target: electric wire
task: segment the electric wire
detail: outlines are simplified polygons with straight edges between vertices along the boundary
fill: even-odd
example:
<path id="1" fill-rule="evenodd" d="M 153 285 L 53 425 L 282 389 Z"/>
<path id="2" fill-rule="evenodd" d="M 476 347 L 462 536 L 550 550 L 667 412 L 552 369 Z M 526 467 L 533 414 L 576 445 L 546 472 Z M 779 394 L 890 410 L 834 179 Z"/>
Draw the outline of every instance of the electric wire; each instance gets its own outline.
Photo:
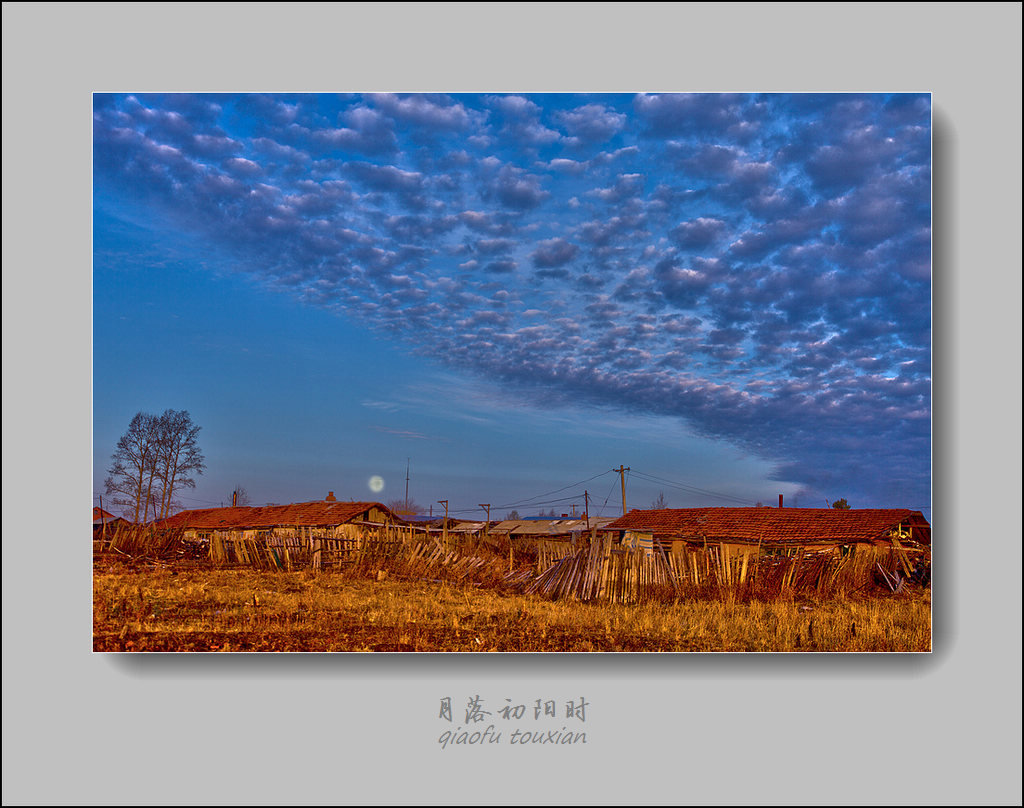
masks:
<path id="1" fill-rule="evenodd" d="M 645 472 L 633 471 L 637 476 L 646 481 L 655 482 L 677 488 L 688 493 L 700 494 L 705 496 L 709 496 L 746 505 L 751 505 L 755 504 L 753 500 L 738 497 L 731 495 L 700 488 L 692 485 L 677 482 L 644 473 Z"/>
<path id="2" fill-rule="evenodd" d="M 602 472 L 584 480 L 547 492 L 528 498 L 514 502 L 502 505 L 494 506 L 500 509 L 529 505 L 539 498 L 548 496 L 591 481 L 612 472 Z"/>

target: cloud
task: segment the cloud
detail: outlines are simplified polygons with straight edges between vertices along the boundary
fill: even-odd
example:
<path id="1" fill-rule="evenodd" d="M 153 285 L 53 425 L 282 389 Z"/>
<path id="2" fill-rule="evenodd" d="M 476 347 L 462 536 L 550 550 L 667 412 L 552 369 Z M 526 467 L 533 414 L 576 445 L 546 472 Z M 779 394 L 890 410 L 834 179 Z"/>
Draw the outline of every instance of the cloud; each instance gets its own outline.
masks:
<path id="1" fill-rule="evenodd" d="M 323 152 L 352 151 L 369 155 L 391 154 L 397 150 L 397 140 L 391 119 L 376 110 L 363 106 L 357 106 L 346 111 L 340 116 L 344 126 L 311 130 L 292 124 L 284 131 L 291 137 L 309 140 Z"/>
<path id="2" fill-rule="evenodd" d="M 376 93 L 367 95 L 367 99 L 376 109 L 404 122 L 414 124 L 419 127 L 443 130 L 461 130 L 467 128 L 474 119 L 463 105 L 443 96 L 401 95 Z"/>
<path id="3" fill-rule="evenodd" d="M 535 251 L 530 255 L 535 267 L 545 269 L 563 266 L 573 260 L 579 251 L 577 246 L 559 237 L 540 241 Z"/>
<path id="4" fill-rule="evenodd" d="M 505 260 L 493 261 L 487 264 L 483 268 L 484 272 L 495 274 L 506 274 L 515 272 L 517 268 L 517 264 L 514 260 L 506 259 Z"/>
<path id="5" fill-rule="evenodd" d="M 538 206 L 551 196 L 541 186 L 541 177 L 530 174 L 517 167 L 506 165 L 484 186 L 483 195 L 486 200 L 495 200 L 505 207 L 517 210 L 527 210 Z"/>
<path id="6" fill-rule="evenodd" d="M 721 136 L 745 123 L 752 123 L 741 119 L 741 110 L 744 100 L 743 96 L 680 93 L 676 94 L 641 94 L 634 99 L 634 108 L 640 120 L 646 123 L 652 135 L 665 136 L 684 134 L 713 133 Z"/>
<path id="7" fill-rule="evenodd" d="M 929 489 L 930 307 L 930 102 L 927 96 L 739 96 L 666 94 L 566 102 L 539 96 L 247 96 L 240 98 L 97 95 L 94 102 L 94 172 L 98 207 L 198 240 L 212 266 L 215 254 L 269 288 L 336 311 L 425 355 L 535 402 L 571 401 L 680 418 L 702 435 L 726 440 L 771 461 L 808 491 L 834 485 L 886 503 L 888 482 L 926 498 Z M 863 479 L 842 470 L 852 459 L 873 472 Z"/>
<path id="8" fill-rule="evenodd" d="M 540 121 L 541 107 L 522 96 L 512 95 L 508 96 L 489 96 L 484 101 L 497 111 L 504 123 L 498 133 L 505 139 L 527 147 L 536 147 L 550 145 L 560 140 L 563 136 L 557 131 L 549 128 Z"/>
<path id="9" fill-rule="evenodd" d="M 722 237 L 727 226 L 725 221 L 711 217 L 700 217 L 696 219 L 681 223 L 668 233 L 679 246 L 686 248 L 705 248 L 710 246 Z"/>
<path id="10" fill-rule="evenodd" d="M 554 118 L 573 138 L 590 143 L 607 141 L 625 127 L 627 119 L 625 114 L 616 112 L 602 105 L 596 104 L 587 104 L 574 109 L 556 112 Z"/>

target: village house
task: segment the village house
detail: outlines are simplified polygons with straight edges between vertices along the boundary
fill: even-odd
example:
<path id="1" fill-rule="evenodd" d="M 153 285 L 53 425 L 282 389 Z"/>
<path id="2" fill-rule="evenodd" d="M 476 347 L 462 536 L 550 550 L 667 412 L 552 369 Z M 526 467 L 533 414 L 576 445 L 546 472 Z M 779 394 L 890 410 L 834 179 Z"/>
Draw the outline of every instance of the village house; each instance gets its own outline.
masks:
<path id="1" fill-rule="evenodd" d="M 111 532 L 118 527 L 129 524 L 129 522 L 121 517 L 117 517 L 105 510 L 97 506 L 93 506 L 93 539 L 101 539 L 106 534 Z"/>
<path id="2" fill-rule="evenodd" d="M 826 550 L 859 545 L 890 547 L 894 538 L 907 547 L 930 547 L 931 527 L 921 512 L 907 509 L 830 509 L 752 507 L 708 507 L 681 509 L 634 510 L 606 525 L 604 530 L 613 531 L 623 543 L 656 544 L 667 550 L 687 545 L 694 547 L 725 545 L 755 546 L 767 551 L 797 549 Z"/>
<path id="3" fill-rule="evenodd" d="M 595 529 L 603 530 L 610 522 L 614 521 L 614 517 L 592 517 L 588 519 L 584 518 L 511 519 L 499 522 L 490 527 L 489 533 L 494 536 L 507 536 L 510 540 L 527 539 L 542 541 L 562 541 L 571 543 Z"/>
<path id="4" fill-rule="evenodd" d="M 624 602 L 635 600 L 646 586 L 669 588 L 678 596 L 707 587 L 755 586 L 762 594 L 789 591 L 854 591 L 879 582 L 896 592 L 909 580 L 924 580 L 930 573 L 930 526 L 920 511 L 901 509 L 862 509 L 856 510 L 749 507 L 712 507 L 683 509 L 634 510 L 604 526 L 589 545 L 559 559 L 531 585 L 531 591 L 550 596 L 568 596 L 584 599 L 607 597 Z"/>
<path id="5" fill-rule="evenodd" d="M 376 528 L 407 523 L 380 502 L 339 502 L 331 491 L 324 500 L 282 505 L 221 507 L 187 510 L 161 521 L 160 527 L 171 529 L 182 529 L 184 538 L 192 540 L 208 540 L 216 537 L 236 539 L 258 539 L 270 537 L 347 538 L 360 528 Z"/>

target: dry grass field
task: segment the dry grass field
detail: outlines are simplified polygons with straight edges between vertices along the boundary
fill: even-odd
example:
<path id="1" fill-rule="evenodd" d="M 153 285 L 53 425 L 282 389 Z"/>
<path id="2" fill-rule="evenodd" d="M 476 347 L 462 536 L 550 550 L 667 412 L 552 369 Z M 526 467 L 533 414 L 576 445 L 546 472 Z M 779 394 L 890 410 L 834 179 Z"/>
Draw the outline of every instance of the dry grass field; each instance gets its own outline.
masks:
<path id="1" fill-rule="evenodd" d="M 727 594 L 719 598 L 629 605 L 554 601 L 466 584 L 357 577 L 335 572 L 270 572 L 239 568 L 216 569 L 203 562 L 131 565 L 97 556 L 94 573 L 93 648 L 97 651 L 214 651 L 627 652 L 925 652 L 931 649 L 930 589 L 915 589 L 897 594 L 819 600 L 799 598 L 767 602 L 738 602 Z"/>

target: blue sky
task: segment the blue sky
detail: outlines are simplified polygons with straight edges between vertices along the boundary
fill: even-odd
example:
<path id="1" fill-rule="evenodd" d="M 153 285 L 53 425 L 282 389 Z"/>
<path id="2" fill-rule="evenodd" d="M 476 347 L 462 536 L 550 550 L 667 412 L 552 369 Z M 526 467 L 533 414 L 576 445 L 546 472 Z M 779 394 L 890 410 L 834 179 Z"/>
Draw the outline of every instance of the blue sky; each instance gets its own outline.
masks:
<path id="1" fill-rule="evenodd" d="M 99 495 L 116 440 L 138 410 L 188 409 L 199 426 L 208 469 L 181 501 L 190 508 L 222 503 L 239 484 L 259 503 L 311 500 L 333 490 L 340 499 L 403 499 L 408 458 L 411 498 L 423 506 L 448 498 L 455 513 L 479 516 L 478 503 L 492 503 L 492 516 L 581 506 L 587 488 L 597 513 L 616 514 L 621 506 L 614 466 L 629 465 L 627 504 L 644 508 L 662 491 L 671 507 L 776 503 L 815 507 L 844 496 L 856 507 L 929 507 L 931 476 L 931 103 L 928 94 L 664 95 L 96 95 L 94 99 L 94 490 Z M 383 493 L 368 490 L 371 475 L 385 478 Z"/>

